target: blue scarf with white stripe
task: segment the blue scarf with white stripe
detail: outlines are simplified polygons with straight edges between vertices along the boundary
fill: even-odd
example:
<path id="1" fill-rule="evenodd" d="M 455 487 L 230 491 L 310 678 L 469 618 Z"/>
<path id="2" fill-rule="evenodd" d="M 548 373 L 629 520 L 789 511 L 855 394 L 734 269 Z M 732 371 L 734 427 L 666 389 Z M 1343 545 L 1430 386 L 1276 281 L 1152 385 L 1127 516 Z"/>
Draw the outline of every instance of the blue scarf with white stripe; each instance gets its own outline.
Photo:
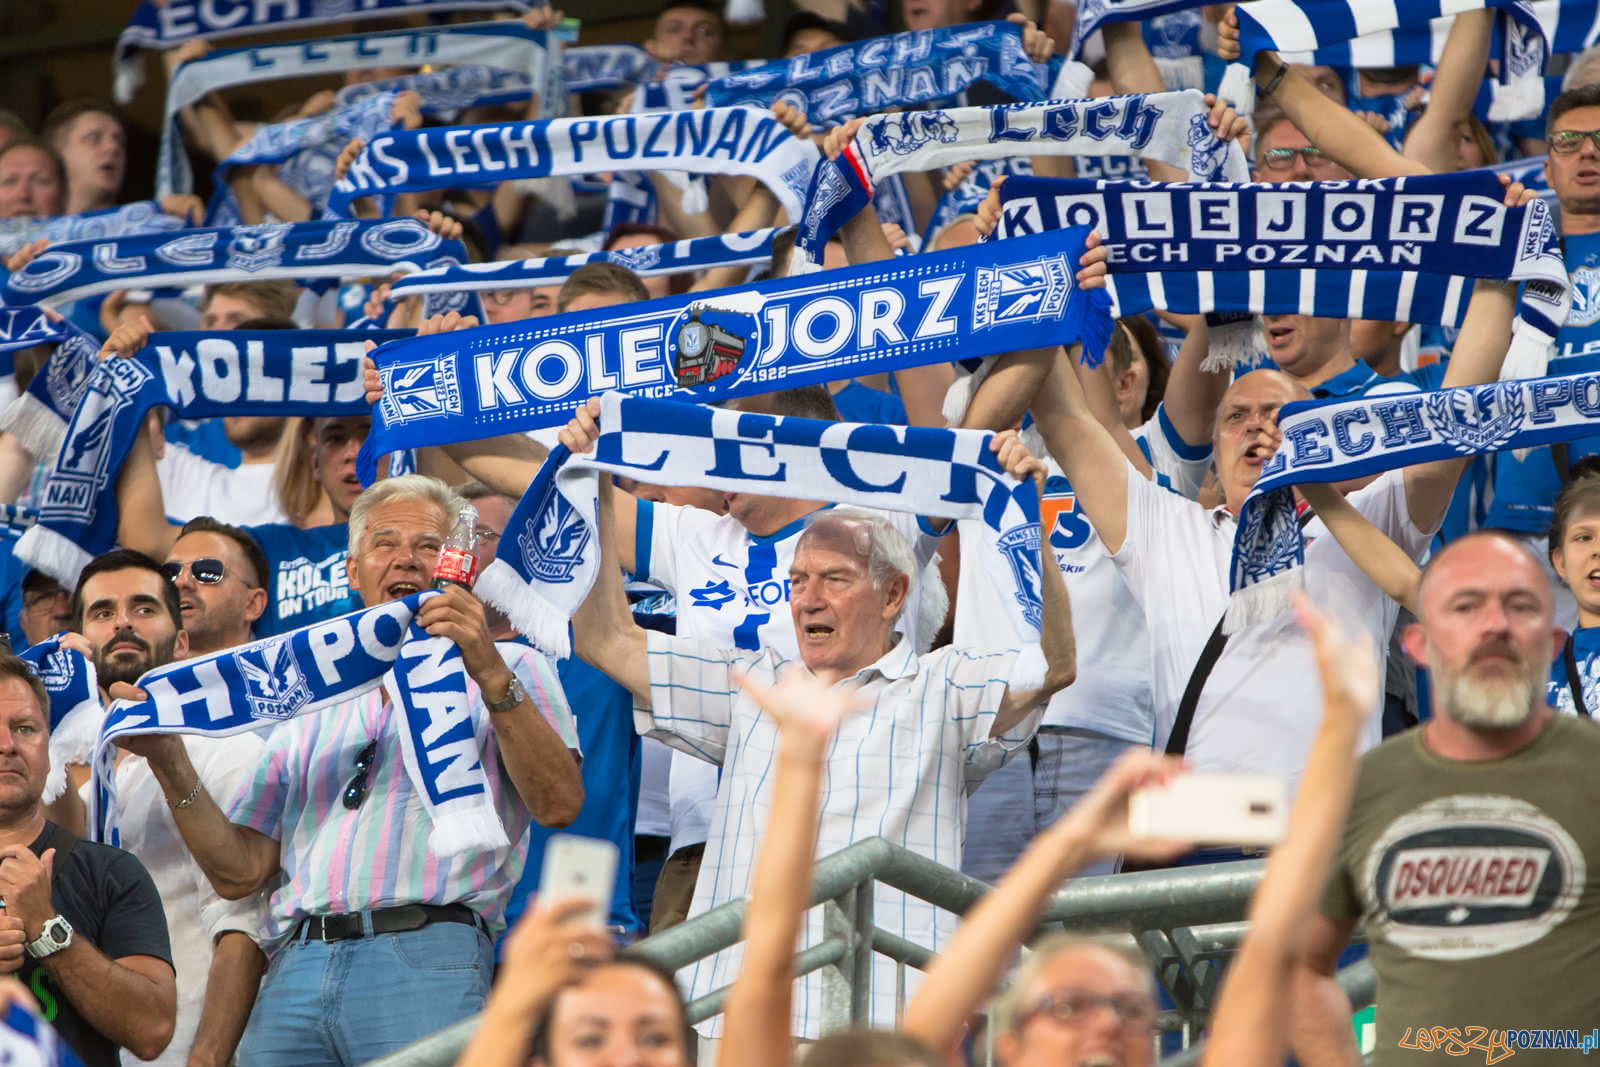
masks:
<path id="1" fill-rule="evenodd" d="M 789 273 L 819 269 L 826 242 L 871 201 L 877 184 L 887 175 L 1018 155 L 1069 155 L 1138 154 L 1184 169 L 1197 180 L 1246 180 L 1250 169 L 1237 142 L 1221 142 L 1209 125 L 1203 93 L 1187 90 L 1160 94 L 1137 94 L 1090 100 L 1050 100 L 1042 103 L 900 113 L 869 118 L 836 159 L 824 161 L 817 169 L 806 198 Z"/>
<path id="2" fill-rule="evenodd" d="M 186 230 L 176 234 L 153 234 L 53 245 L 6 279 L 0 290 L 0 304 L 57 306 L 102 293 L 136 286 L 149 288 L 285 278 L 303 282 L 404 272 L 466 261 L 465 248 L 458 240 L 445 240 L 414 218 L 331 220 Z M 458 298 L 452 307 L 442 303 L 435 311 L 458 310 L 465 303 Z"/>
<path id="3" fill-rule="evenodd" d="M 1342 400 L 1300 402 L 1284 406 L 1277 420 L 1284 442 L 1264 467 L 1242 507 L 1235 536 L 1230 582 L 1233 595 L 1224 623 L 1225 633 L 1268 621 L 1286 608 L 1292 591 L 1303 584 L 1304 544 L 1291 487 L 1299 484 L 1340 482 L 1438 460 L 1535 447 L 1594 435 L 1600 426 L 1600 371 L 1566 376 L 1517 380 L 1417 394 L 1360 397 Z"/>
<path id="4" fill-rule="evenodd" d="M 120 33 L 116 48 L 114 94 L 118 104 L 128 104 L 143 81 L 143 58 L 137 54 L 140 49 L 169 50 L 193 39 L 215 40 L 235 36 L 352 22 L 367 19 L 474 10 L 485 11 L 508 10 L 524 12 L 544 3 L 527 0 L 362 0 L 359 4 L 309 0 L 275 0 L 271 3 L 222 4 L 212 0 L 142 0 L 127 27 Z"/>
<path id="5" fill-rule="evenodd" d="M 83 396 L 102 344 L 63 318 L 48 318 L 39 307 L 0 308 L 0 350 L 8 350 L 53 342 L 55 349 L 33 377 L 27 389 L 0 415 L 0 431 L 14 435 L 22 449 L 37 457 L 52 455 L 59 449 L 68 422 Z"/>
<path id="6" fill-rule="evenodd" d="M 466 675 L 457 646 L 447 638 L 431 637 L 412 620 L 422 602 L 438 593 L 425 591 L 323 622 L 216 653 L 158 667 L 142 676 L 137 685 L 149 695 L 142 702 L 115 701 L 106 716 L 94 760 L 95 786 L 89 826 L 94 839 L 116 843 L 115 738 L 181 732 L 215 737 L 255 730 L 331 707 L 383 685 L 401 711 L 399 737 L 404 764 L 430 819 L 428 845 L 436 855 L 453 856 L 511 847 L 493 803 L 481 759 L 481 738 L 488 728 L 481 702 L 468 700 Z"/>
<path id="7" fill-rule="evenodd" d="M 477 584 L 480 597 L 503 612 L 535 645 L 554 656 L 569 655 L 568 622 L 589 591 L 601 565 L 596 527 L 598 472 L 606 471 L 665 485 L 694 485 L 715 490 L 822 500 L 940 518 L 981 520 L 1011 564 L 1009 579 L 1010 602 L 1022 621 L 1037 631 L 1043 618 L 1038 578 L 1040 540 L 1037 494 L 1031 482 L 1019 483 L 1004 472 L 988 446 L 993 434 L 978 431 L 841 423 L 753 414 L 689 404 L 608 394 L 601 399 L 600 435 L 593 455 L 574 456 L 562 445 L 553 450 L 514 512 L 509 525 L 522 533 L 502 539 L 502 549 Z"/>
<path id="8" fill-rule="evenodd" d="M 42 218 L 17 218 L 0 220 L 0 257 L 8 256 L 32 241 L 47 239 L 54 243 L 105 238 L 182 229 L 185 225 L 185 219 L 163 213 L 156 201 L 139 201 L 101 210 Z"/>
<path id="9" fill-rule="evenodd" d="M 1065 225 L 1097 228 L 1110 248 L 1107 285 L 1117 316 L 1158 308 L 1184 314 L 1227 312 L 1310 314 L 1324 317 L 1460 325 L 1475 277 L 1525 281 L 1504 377 L 1542 376 L 1571 302 L 1570 285 L 1548 207 L 1537 200 L 1523 207 L 1505 208 L 1502 188 L 1493 175 L 1482 170 L 1448 175 L 1355 181 L 1229 186 L 1018 178 L 1002 185 L 1000 237 L 1033 235 Z M 1220 352 L 1212 345 L 1218 361 L 1239 362 L 1248 352 Z"/>
<path id="10" fill-rule="evenodd" d="M 368 143 L 335 188 L 328 205 L 334 213 L 347 214 L 352 200 L 378 193 L 388 198 L 398 193 L 447 188 L 484 188 L 506 181 L 562 175 L 575 176 L 605 170 L 675 170 L 698 174 L 753 174 L 769 188 L 792 217 L 798 215 L 811 174 L 821 157 L 812 141 L 793 137 L 770 113 L 753 108 L 718 108 L 695 111 L 634 114 L 425 129 L 385 134 Z"/>
<path id="11" fill-rule="evenodd" d="M 18 652 L 19 657 L 29 663 L 45 687 L 49 700 L 49 751 L 51 767 L 42 799 L 47 805 L 59 798 L 68 786 L 67 768 L 69 764 L 90 765 L 103 716 L 94 664 L 81 652 L 61 645 L 62 633 Z"/>
<path id="12" fill-rule="evenodd" d="M 800 109 L 816 129 L 830 128 L 853 117 L 949 100 L 979 82 L 988 83 L 1016 101 L 1028 102 L 1046 97 L 1045 67 L 1034 65 L 1023 49 L 1021 27 L 1009 22 L 997 21 L 887 35 L 772 62 L 709 82 L 705 96 L 712 106 L 753 105 L 767 107 L 780 100 Z"/>
<path id="13" fill-rule="evenodd" d="M 24 1005 L 20 1000 L 11 1000 L 0 1019 L 0 1047 L 5 1049 L 16 1067 L 84 1067 L 83 1062 L 40 1014 Z"/>
<path id="14" fill-rule="evenodd" d="M 687 239 L 669 243 L 566 256 L 471 264 L 426 271 L 407 276 L 392 285 L 391 298 L 397 300 L 414 295 L 453 291 L 501 290 L 560 284 L 578 268 L 591 263 L 614 263 L 641 277 L 667 276 L 722 266 L 767 264 L 771 259 L 773 238 L 781 228 L 770 228 L 758 231 Z"/>
<path id="15" fill-rule="evenodd" d="M 1078 341 L 1098 353 L 1110 339 L 1106 299 L 1075 287 L 1075 265 L 1087 230 L 880 261 L 807 276 L 391 342 L 372 352 L 385 388 L 356 464 L 364 484 L 375 476 L 377 457 L 400 448 L 450 443 L 565 424 L 577 403 L 611 390 L 699 401 L 720 400 L 915 366 Z"/>
<path id="16" fill-rule="evenodd" d="M 526 101 L 532 93 L 532 82 L 527 74 L 477 65 L 416 73 L 346 86 L 338 91 L 336 98 L 339 107 L 349 107 L 382 93 L 416 92 L 422 113 L 448 123 L 454 123 L 460 111 L 472 106 L 495 106 Z"/>
<path id="17" fill-rule="evenodd" d="M 1427 23 L 1446 14 L 1486 7 L 1499 9 L 1500 81 L 1508 89 L 1504 108 L 1513 109 L 1513 95 L 1532 100 L 1543 97 L 1541 77 L 1549 52 L 1549 42 L 1529 0 L 1397 0 L 1387 3 L 1372 3 L 1361 0 L 1257 0 L 1237 7 L 1242 62 L 1253 65 L 1255 54 L 1265 49 L 1282 53 L 1285 62 L 1346 66 L 1395 66 L 1429 62 L 1433 35 Z M 1411 30 L 1410 34 L 1395 34 L 1397 29 Z"/>
<path id="18" fill-rule="evenodd" d="M 223 333 L 158 333 L 151 336 L 148 347 L 132 358 L 111 358 L 93 365 L 44 488 L 39 523 L 18 542 L 16 556 L 71 587 L 83 566 L 115 544 L 117 528 L 116 480 L 147 411 L 165 405 L 179 418 L 207 418 L 231 415 L 324 416 L 367 414 L 362 385 L 362 357 L 369 332 L 264 330 Z"/>

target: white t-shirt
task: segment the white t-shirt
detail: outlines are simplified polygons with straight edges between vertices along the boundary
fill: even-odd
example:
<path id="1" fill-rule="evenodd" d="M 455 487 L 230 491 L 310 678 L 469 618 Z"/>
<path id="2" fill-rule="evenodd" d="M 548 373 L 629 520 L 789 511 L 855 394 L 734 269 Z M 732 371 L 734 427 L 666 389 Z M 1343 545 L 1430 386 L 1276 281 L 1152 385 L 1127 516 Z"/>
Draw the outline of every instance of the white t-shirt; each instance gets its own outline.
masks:
<path id="1" fill-rule="evenodd" d="M 1230 563 L 1237 518 L 1222 508 L 1208 510 L 1144 480 L 1128 465 L 1127 539 L 1113 559 L 1145 610 L 1151 640 L 1157 745 L 1164 745 L 1196 661 L 1228 604 Z M 1312 646 L 1287 610 L 1273 620 L 1232 635 L 1203 688 L 1189 735 L 1186 755 L 1196 770 L 1280 773 L 1296 785 L 1324 709 Z M 1305 526 L 1305 582 L 1310 600 L 1336 617 L 1347 633 L 1364 636 L 1381 663 L 1399 609 L 1347 555 L 1318 519 Z M 1350 503 L 1417 562 L 1423 558 L 1432 535 L 1413 524 L 1407 507 L 1403 471 L 1391 471 L 1349 497 Z M 1379 740 L 1380 720 L 1376 707 L 1362 737 L 1363 749 Z"/>
<path id="2" fill-rule="evenodd" d="M 1139 744 L 1150 744 L 1154 731 L 1155 715 L 1151 687 L 1150 641 L 1144 613 L 1077 501 L 1071 486 L 1054 460 L 1045 456 L 1050 473 L 1041 503 L 1041 528 L 1061 570 L 1071 599 L 1078 670 L 1075 683 L 1051 697 L 1042 725 L 1083 729 Z M 1007 632 L 1007 620 L 1015 617 L 1004 601 L 1011 583 L 990 576 L 1005 576 L 1007 566 L 990 540 L 965 535 L 974 522 L 965 520 L 961 525 L 960 579 L 954 626 L 954 643 L 965 648 L 992 644 L 994 634 Z M 1211 459 L 1210 446 L 1190 447 L 1179 436 L 1161 407 L 1154 417 L 1132 432 L 1161 483 L 1192 499 L 1204 478 Z M 1018 634 L 1020 640 L 1037 640 L 1036 635 Z"/>
<path id="3" fill-rule="evenodd" d="M 219 897 L 183 842 L 166 799 L 143 757 L 128 755 L 116 767 L 121 847 L 135 855 L 148 871 L 161 898 L 167 922 L 177 983 L 177 1017 L 173 1038 L 163 1053 L 153 1061 L 141 1061 L 125 1050 L 120 1054 L 123 1064 L 136 1065 L 148 1062 L 167 1067 L 182 1067 L 186 1064 L 202 1012 L 215 939 L 225 932 L 238 931 L 257 941 L 269 891 L 265 889 L 235 902 Z M 255 732 L 222 737 L 182 736 L 182 741 L 202 782 L 213 797 L 230 798 L 250 777 L 263 746 L 263 737 Z"/>
<path id="4" fill-rule="evenodd" d="M 770 647 L 786 658 L 798 658 L 798 646 L 789 606 L 788 573 L 804 517 L 767 536 L 754 536 L 735 519 L 697 508 L 640 501 L 636 519 L 635 575 L 667 590 L 676 600 L 676 635 L 752 651 Z M 706 841 L 717 785 L 717 767 L 680 751 L 673 751 L 668 792 L 673 850 Z M 909 540 L 920 568 L 931 560 L 942 537 L 909 512 L 881 512 Z M 915 612 L 915 588 L 908 598 L 907 616 Z"/>
<path id="5" fill-rule="evenodd" d="M 273 490 L 274 463 L 242 464 L 236 468 L 229 468 L 199 457 L 179 444 L 167 443 L 162 457 L 156 465 L 168 519 L 178 524 L 200 516 L 207 516 L 229 524 L 249 526 L 288 522 Z"/>

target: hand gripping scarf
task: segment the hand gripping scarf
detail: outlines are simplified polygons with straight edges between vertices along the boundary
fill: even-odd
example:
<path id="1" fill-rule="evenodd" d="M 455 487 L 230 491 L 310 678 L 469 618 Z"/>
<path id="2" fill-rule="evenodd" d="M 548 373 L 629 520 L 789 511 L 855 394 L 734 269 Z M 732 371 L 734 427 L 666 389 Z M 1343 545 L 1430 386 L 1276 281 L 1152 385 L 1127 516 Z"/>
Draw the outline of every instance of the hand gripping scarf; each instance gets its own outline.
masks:
<path id="1" fill-rule="evenodd" d="M 578 403 L 611 390 L 700 401 L 720 400 L 878 372 L 1082 340 L 1086 349 L 1103 350 L 1112 329 L 1104 298 L 1077 289 L 1073 275 L 1086 230 L 1017 242 L 998 242 L 844 268 L 814 277 L 793 278 L 410 339 L 382 346 L 373 352 L 385 388 L 357 462 L 364 483 L 374 478 L 377 458 L 396 449 L 464 441 L 564 424 Z"/>
<path id="2" fill-rule="evenodd" d="M 1571 302 L 1569 281 L 1547 205 L 1537 200 L 1523 207 L 1506 208 L 1498 179 L 1484 171 L 1445 175 L 1339 182 L 1226 185 L 1201 185 L 1017 178 L 1002 185 L 999 236 L 1036 234 L 1060 226 L 1092 226 L 1110 245 L 1107 291 L 1119 316 L 1157 308 L 1180 313 L 1305 314 L 1338 318 L 1459 325 L 1476 277 L 1525 281 L 1503 377 L 1542 376 Z M 1240 361 L 1250 354 L 1246 345 L 1231 346 L 1213 339 L 1213 368 Z"/>
<path id="3" fill-rule="evenodd" d="M 231 415 L 320 416 L 367 414 L 361 379 L 364 339 L 376 337 L 371 332 L 266 330 L 219 333 L 156 333 L 138 356 L 99 361 L 88 374 L 81 401 L 73 412 L 42 495 L 39 523 L 18 542 L 17 556 L 71 587 L 89 560 L 114 546 L 117 528 L 116 480 L 146 413 L 154 407 L 170 407 L 178 418 L 205 418 Z"/>
<path id="4" fill-rule="evenodd" d="M 1248 165 L 1238 144 L 1220 142 L 1208 125 L 1203 93 L 1190 91 L 1132 95 L 1093 100 L 1055 100 L 1034 104 L 902 113 L 870 117 L 839 157 L 818 166 L 807 197 L 789 273 L 819 269 L 826 242 L 870 201 L 877 183 L 889 174 L 947 166 L 964 161 L 1003 159 L 1010 156 L 1135 154 L 1160 160 L 1189 172 L 1197 180 L 1248 178 Z"/>
<path id="5" fill-rule="evenodd" d="M 568 622 L 587 594 L 601 565 L 596 527 L 597 475 L 602 470 L 668 485 L 694 485 L 717 490 L 822 500 L 942 518 L 980 520 L 1010 564 L 1010 574 L 994 578 L 1011 584 L 1009 601 L 1021 620 L 1037 632 L 1043 616 L 1038 577 L 1040 541 L 1037 494 L 1031 482 L 1019 483 L 1006 474 L 988 447 L 992 434 L 978 431 L 844 423 L 749 414 L 697 405 L 604 395 L 595 454 L 574 457 L 563 445 L 554 449 L 515 511 L 509 525 L 518 531 L 479 580 L 482 599 L 500 609 L 535 645 L 553 656 L 569 655 Z"/>
<path id="6" fill-rule="evenodd" d="M 769 188 L 792 218 L 798 216 L 811 175 L 821 157 L 812 141 L 794 138 L 770 113 L 752 108 L 720 108 L 670 113 L 635 114 L 426 129 L 386 134 L 371 141 L 337 184 L 328 204 L 332 212 L 344 214 L 352 200 L 376 193 L 386 195 L 435 189 L 489 187 L 508 180 L 580 175 L 605 170 L 676 170 L 702 174 L 753 174 Z"/>
<path id="7" fill-rule="evenodd" d="M 144 702 L 115 701 L 106 716 L 95 755 L 90 830 L 96 840 L 116 843 L 115 740 L 120 737 L 166 733 L 186 733 L 216 737 L 265 728 L 299 715 L 312 714 L 383 686 L 401 710 L 399 736 L 404 765 L 430 819 L 428 845 L 437 855 L 456 856 L 511 847 L 493 803 L 480 757 L 481 743 L 489 727 L 481 702 L 468 700 L 466 674 L 457 646 L 447 638 L 429 636 L 413 619 L 422 602 L 438 593 L 427 591 L 217 653 L 169 664 L 146 673 L 137 683 L 148 695 Z"/>

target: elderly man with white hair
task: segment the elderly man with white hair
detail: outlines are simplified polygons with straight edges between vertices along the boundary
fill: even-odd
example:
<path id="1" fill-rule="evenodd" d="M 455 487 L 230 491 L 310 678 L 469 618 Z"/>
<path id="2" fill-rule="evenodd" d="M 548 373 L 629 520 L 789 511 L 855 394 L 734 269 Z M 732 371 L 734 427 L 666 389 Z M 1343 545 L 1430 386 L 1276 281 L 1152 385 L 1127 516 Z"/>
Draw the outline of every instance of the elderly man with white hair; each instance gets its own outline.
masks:
<path id="1" fill-rule="evenodd" d="M 871 512 L 835 507 L 813 512 L 796 546 L 788 577 L 799 664 L 769 646 L 754 652 L 646 631 L 634 624 L 623 595 L 610 517 L 612 488 L 602 479 L 600 531 L 607 566 L 573 621 L 575 652 L 636 694 L 636 728 L 721 767 L 721 780 L 691 916 L 746 895 L 770 796 L 778 732 L 734 681 L 742 671 L 770 684 L 781 670 L 805 670 L 830 684 L 857 689 L 864 710 L 844 723 L 829 755 L 816 852 L 822 856 L 877 835 L 951 867 L 960 861 L 968 787 L 1031 737 L 1048 696 L 1073 682 L 1075 661 L 1069 605 L 1058 567 L 1041 568 L 1044 613 L 1040 645 L 980 650 L 948 647 L 919 656 L 895 628 L 917 568 L 912 548 L 890 521 Z M 936 950 L 953 931 L 955 919 L 882 885 L 873 900 L 876 925 Z M 736 949 L 689 967 L 690 996 L 699 996 L 730 984 L 739 963 Z M 992 441 L 1000 461 L 1013 476 L 1042 478 L 1043 468 L 1011 432 Z M 795 1035 L 816 1038 L 821 1026 L 821 981 L 809 975 L 796 1008 Z M 874 975 L 873 1021 L 893 1023 L 893 964 L 879 959 Z M 821 911 L 812 910 L 805 943 L 821 937 Z"/>

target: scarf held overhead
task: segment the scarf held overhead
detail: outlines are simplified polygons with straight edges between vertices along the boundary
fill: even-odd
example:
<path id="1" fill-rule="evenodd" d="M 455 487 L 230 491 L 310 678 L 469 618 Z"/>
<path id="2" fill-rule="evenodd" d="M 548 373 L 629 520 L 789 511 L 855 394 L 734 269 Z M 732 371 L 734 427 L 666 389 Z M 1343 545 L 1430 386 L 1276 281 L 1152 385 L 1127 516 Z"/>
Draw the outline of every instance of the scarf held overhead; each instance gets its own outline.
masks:
<path id="1" fill-rule="evenodd" d="M 117 820 L 113 744 L 118 737 L 171 733 L 224 736 L 262 728 L 350 700 L 383 684 L 401 710 L 399 740 L 405 767 L 430 819 L 429 846 L 437 855 L 450 856 L 511 847 L 493 804 L 481 758 L 481 739 L 488 727 L 478 704 L 468 699 L 466 675 L 457 646 L 447 638 L 429 636 L 413 619 L 421 604 L 438 593 L 426 591 L 327 621 L 216 653 L 158 667 L 139 678 L 146 700 L 114 702 L 105 719 L 94 761 L 95 785 L 90 827 L 97 840 L 115 843 Z"/>
<path id="2" fill-rule="evenodd" d="M 1292 403 L 1281 410 L 1278 423 L 1284 442 L 1266 464 L 1241 509 L 1235 538 L 1230 584 L 1233 595 L 1223 629 L 1230 632 L 1271 619 L 1287 607 L 1291 592 L 1303 584 L 1304 542 L 1291 487 L 1298 484 L 1339 482 L 1429 462 L 1546 445 L 1595 435 L 1600 416 L 1600 370 L 1580 374 L 1510 381 L 1417 394 Z"/>
<path id="3" fill-rule="evenodd" d="M 52 456 L 59 448 L 68 422 L 87 389 L 88 379 L 97 362 L 101 343 L 60 316 L 53 320 L 37 307 L 0 308 L 0 350 L 50 343 L 56 347 L 32 379 L 27 389 L 0 414 L 0 432 L 12 434 L 24 450 L 36 457 Z"/>
<path id="4" fill-rule="evenodd" d="M 391 67 L 479 65 L 526 74 L 534 85 L 546 86 L 552 68 L 547 52 L 560 47 L 542 31 L 531 30 L 517 22 L 491 22 L 417 30 L 400 30 L 218 51 L 183 64 L 169 82 L 157 165 L 156 186 L 158 194 L 191 191 L 193 178 L 182 143 L 178 112 L 210 93 L 233 87 L 304 76 L 341 74 L 349 71 Z M 555 86 L 548 87 L 545 96 L 561 95 Z"/>
<path id="5" fill-rule="evenodd" d="M 99 241 L 73 242 L 50 247 L 7 278 L 0 290 L 0 305 L 38 304 L 52 307 L 113 290 L 140 287 L 186 286 L 228 281 L 333 279 L 404 272 L 465 261 L 467 255 L 460 241 L 443 239 L 416 218 L 332 220 L 187 230 L 177 234 L 150 234 Z"/>
<path id="6" fill-rule="evenodd" d="M 465 290 L 501 290 L 560 284 L 577 268 L 591 263 L 611 263 L 623 266 L 639 277 L 665 276 L 723 266 L 767 264 L 771 260 L 773 237 L 780 231 L 777 227 L 743 233 L 686 239 L 674 242 L 566 256 L 468 264 L 420 272 L 398 280 L 391 288 L 391 298 L 396 300 L 413 295 Z"/>
<path id="7" fill-rule="evenodd" d="M 1018 178 L 1002 185 L 1001 238 L 1036 234 L 1064 225 L 1096 228 L 1109 248 L 1107 288 L 1119 316 L 1157 308 L 1177 313 L 1241 312 L 1460 325 L 1475 277 L 1525 282 L 1503 377 L 1541 376 L 1571 302 L 1569 281 L 1548 207 L 1542 201 L 1507 209 L 1502 186 L 1491 172 L 1476 171 L 1447 175 L 1336 182 L 1208 185 Z"/>
<path id="8" fill-rule="evenodd" d="M 325 0 L 274 0 L 270 3 L 230 2 L 226 0 L 142 0 L 127 27 L 119 34 L 114 61 L 114 92 L 116 103 L 127 105 L 143 81 L 143 64 L 139 49 L 169 50 L 193 39 L 216 40 L 234 36 L 425 13 L 473 10 L 510 10 L 522 12 L 544 4 L 520 0 L 364 0 L 330 3 Z"/>
<path id="9" fill-rule="evenodd" d="M 581 175 L 606 170 L 678 170 L 701 174 L 753 174 L 762 180 L 792 217 L 798 217 L 811 174 L 821 157 L 812 141 L 793 137 L 770 113 L 754 108 L 719 108 L 688 112 L 637 114 L 425 129 L 387 134 L 371 141 L 337 184 L 328 204 L 333 212 L 345 214 L 352 200 L 374 194 L 390 195 L 444 188 L 478 188 L 518 179 Z"/>
<path id="10" fill-rule="evenodd" d="M 712 106 L 752 105 L 766 107 L 781 101 L 800 109 L 817 129 L 835 126 L 853 117 L 947 100 L 980 81 L 987 82 L 1017 101 L 1036 101 L 1045 95 L 1044 68 L 1031 63 L 1022 45 L 1021 27 L 1006 21 L 886 35 L 776 61 L 710 81 L 705 96 Z"/>
<path id="11" fill-rule="evenodd" d="M 378 456 L 398 449 L 456 442 L 564 424 L 578 403 L 610 390 L 700 401 L 721 400 L 879 372 L 1082 340 L 1086 349 L 1100 352 L 1111 336 L 1105 297 L 1076 288 L 1074 264 L 1087 230 L 1014 243 L 992 243 L 848 267 L 815 277 L 793 278 L 416 338 L 382 346 L 372 353 L 385 388 L 357 462 L 363 483 L 373 480 Z"/>
<path id="12" fill-rule="evenodd" d="M 101 210 L 42 218 L 17 218 L 0 220 L 0 256 L 8 256 L 32 241 L 47 239 L 54 243 L 97 239 L 155 232 L 168 232 L 184 228 L 186 221 L 183 217 L 165 214 L 155 201 L 139 201 Z"/>
<path id="13" fill-rule="evenodd" d="M 569 654 L 567 623 L 587 594 L 601 565 L 596 530 L 597 475 L 602 470 L 664 485 L 692 485 L 715 490 L 821 500 L 941 518 L 981 520 L 1010 564 L 1008 602 L 1033 631 L 1040 628 L 1038 497 L 1032 483 L 1011 479 L 988 447 L 993 434 L 978 431 L 844 423 L 753 414 L 677 402 L 630 398 L 613 393 L 603 396 L 595 454 L 574 457 L 563 445 L 554 449 L 516 508 L 509 525 L 517 531 L 479 581 L 478 595 L 501 610 L 536 646 L 557 657 Z"/>
<path id="14" fill-rule="evenodd" d="M 117 476 L 149 409 L 168 406 L 178 418 L 207 418 L 234 415 L 283 416 L 365 415 L 361 368 L 365 338 L 376 338 L 374 332 L 264 330 L 223 333 L 158 333 L 151 336 L 148 347 L 132 358 L 111 358 L 95 364 L 88 375 L 82 399 L 73 412 L 42 495 L 39 523 L 18 542 L 17 556 L 71 587 L 83 566 L 115 544 L 118 516 L 116 489 Z"/>
<path id="15" fill-rule="evenodd" d="M 1050 100 L 1042 103 L 903 113 L 870 117 L 836 160 L 824 161 L 816 170 L 801 218 L 790 273 L 819 269 L 826 242 L 871 201 L 876 185 L 888 175 L 908 171 L 924 171 L 961 162 L 1000 159 L 1015 155 L 1138 155 L 1156 159 L 1183 170 L 1197 180 L 1245 180 L 1249 167 L 1237 142 L 1221 142 L 1210 127 L 1203 93 L 1188 91 L 1130 95 L 1094 100 Z"/>

